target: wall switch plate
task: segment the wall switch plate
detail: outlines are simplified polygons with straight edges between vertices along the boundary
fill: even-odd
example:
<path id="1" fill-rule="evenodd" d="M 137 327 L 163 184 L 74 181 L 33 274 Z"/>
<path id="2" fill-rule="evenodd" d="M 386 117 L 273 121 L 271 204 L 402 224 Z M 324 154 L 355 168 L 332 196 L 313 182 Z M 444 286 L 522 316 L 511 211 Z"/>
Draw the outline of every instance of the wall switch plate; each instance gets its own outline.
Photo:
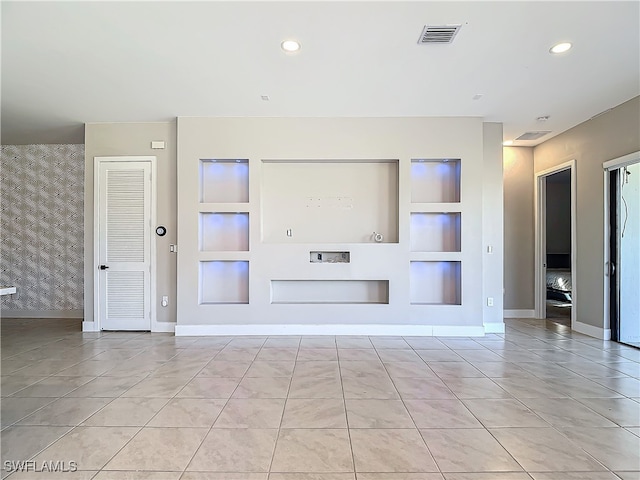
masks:
<path id="1" fill-rule="evenodd" d="M 177 253 L 177 245 L 173 244 L 170 244 L 170 253 Z"/>
<path id="2" fill-rule="evenodd" d="M 487 300 L 487 306 L 492 307 L 494 306 L 494 298 L 492 297 L 488 297 Z"/>
<path id="3" fill-rule="evenodd" d="M 163 307 L 167 307 L 168 305 L 168 297 L 169 296 L 165 295 L 161 297 L 163 298 L 162 299 L 161 304 Z"/>
<path id="4" fill-rule="evenodd" d="M 165 147 L 165 142 L 163 141 L 152 141 L 151 144 L 151 148 L 154 149 L 164 149 Z"/>

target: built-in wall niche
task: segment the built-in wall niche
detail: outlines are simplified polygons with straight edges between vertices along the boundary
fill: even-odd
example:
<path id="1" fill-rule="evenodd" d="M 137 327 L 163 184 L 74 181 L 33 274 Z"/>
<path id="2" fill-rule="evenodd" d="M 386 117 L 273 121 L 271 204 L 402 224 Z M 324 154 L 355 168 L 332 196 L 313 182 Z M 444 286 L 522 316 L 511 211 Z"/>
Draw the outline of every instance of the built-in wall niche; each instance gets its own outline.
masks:
<path id="1" fill-rule="evenodd" d="M 316 244 L 339 243 L 362 243 L 385 244 L 398 242 L 398 160 L 306 160 L 302 161 L 264 160 L 261 169 L 261 238 L 264 243 L 311 243 Z"/>
<path id="2" fill-rule="evenodd" d="M 411 213 L 410 230 L 410 243 L 412 252 L 461 252 L 461 213 L 430 213 Z"/>
<path id="3" fill-rule="evenodd" d="M 460 202 L 460 159 L 411 159 L 411 203 L 453 203 Z"/>
<path id="4" fill-rule="evenodd" d="M 457 261 L 412 261 L 410 265 L 410 300 L 411 304 L 440 305 L 461 305 L 461 263 Z"/>
<path id="5" fill-rule="evenodd" d="M 199 304 L 249 304 L 249 261 L 201 261 L 199 271 L 200 281 Z"/>
<path id="6" fill-rule="evenodd" d="M 249 200 L 249 165 L 247 159 L 202 159 L 200 162 L 200 203 L 247 203 Z"/>
<path id="7" fill-rule="evenodd" d="M 389 280 L 271 280 L 271 299 L 273 304 L 389 304 Z"/>
<path id="8" fill-rule="evenodd" d="M 199 229 L 200 233 L 200 251 L 249 251 L 249 213 L 231 213 L 211 212 L 209 213 L 199 213 L 199 219 L 200 225 Z"/>

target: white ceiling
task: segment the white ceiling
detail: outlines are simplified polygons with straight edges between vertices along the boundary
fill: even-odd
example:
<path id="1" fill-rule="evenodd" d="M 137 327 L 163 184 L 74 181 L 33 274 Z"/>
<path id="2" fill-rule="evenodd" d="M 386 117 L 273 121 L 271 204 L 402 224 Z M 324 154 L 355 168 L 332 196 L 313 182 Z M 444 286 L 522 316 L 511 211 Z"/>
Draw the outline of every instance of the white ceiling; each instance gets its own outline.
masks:
<path id="1" fill-rule="evenodd" d="M 473 116 L 504 123 L 504 139 L 511 139 L 531 130 L 552 130 L 548 136 L 519 145 L 535 145 L 640 94 L 640 1 L 558 2 L 541 1 L 485 2 L 217 2 L 2 2 L 2 40 L 1 131 L 3 144 L 82 142 L 84 122 L 128 122 L 165 121 L 180 116 Z M 417 45 L 423 25 L 459 24 L 463 25 L 452 45 Z M 303 48 L 296 55 L 285 55 L 279 45 L 286 38 L 298 38 Z M 564 55 L 552 56 L 547 50 L 558 41 L 572 41 L 575 47 Z M 535 118 L 547 115 L 551 118 L 541 125 Z"/>

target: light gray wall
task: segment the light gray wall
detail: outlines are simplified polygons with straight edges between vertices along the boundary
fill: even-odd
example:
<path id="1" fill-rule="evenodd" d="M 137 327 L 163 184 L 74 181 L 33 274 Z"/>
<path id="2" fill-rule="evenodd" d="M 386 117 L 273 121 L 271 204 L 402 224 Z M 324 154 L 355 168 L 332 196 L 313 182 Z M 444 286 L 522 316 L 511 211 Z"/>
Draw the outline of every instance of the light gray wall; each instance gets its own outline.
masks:
<path id="1" fill-rule="evenodd" d="M 81 317 L 83 305 L 83 202 L 84 180 L 84 145 L 67 144 L 43 145 L 5 145 L 1 146 L 0 177 L 2 250 L 0 266 L 0 285 L 16 286 L 17 294 L 1 298 L 2 317 Z"/>
<path id="2" fill-rule="evenodd" d="M 533 149 L 528 147 L 505 147 L 503 151 L 504 213 L 504 308 L 510 310 L 530 310 L 534 308 L 534 208 Z"/>
<path id="3" fill-rule="evenodd" d="M 85 321 L 93 321 L 93 295 L 95 266 L 93 262 L 94 248 L 93 228 L 94 216 L 94 156 L 136 156 L 149 155 L 157 157 L 157 224 L 167 227 L 167 233 L 164 237 L 152 236 L 156 242 L 156 294 L 156 314 L 158 322 L 176 322 L 176 255 L 169 252 L 169 244 L 176 244 L 177 234 L 176 153 L 176 122 L 162 122 L 160 123 L 95 123 L 86 125 L 85 136 L 85 234 L 84 238 L 85 254 Z M 165 150 L 151 149 L 151 141 L 165 141 Z M 160 302 L 162 295 L 169 295 L 169 307 L 161 307 Z"/>
<path id="4" fill-rule="evenodd" d="M 576 159 L 577 203 L 576 221 L 577 225 L 577 267 L 574 275 L 576 280 L 575 305 L 577 312 L 577 321 L 598 328 L 608 328 L 604 320 L 604 211 L 603 162 L 640 150 L 640 97 L 636 97 L 604 114 L 581 124 L 539 145 L 534 148 L 534 174 L 570 160 Z"/>

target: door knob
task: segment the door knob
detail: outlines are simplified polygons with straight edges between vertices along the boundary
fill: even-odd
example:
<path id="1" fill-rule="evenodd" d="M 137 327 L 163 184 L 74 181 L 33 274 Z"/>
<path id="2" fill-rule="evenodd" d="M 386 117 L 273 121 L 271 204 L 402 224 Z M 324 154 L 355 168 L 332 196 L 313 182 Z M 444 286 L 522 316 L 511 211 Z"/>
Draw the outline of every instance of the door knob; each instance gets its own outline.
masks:
<path id="1" fill-rule="evenodd" d="M 105 270 L 109 268 L 108 266 L 104 265 L 100 265 L 99 268 L 101 270 Z"/>

